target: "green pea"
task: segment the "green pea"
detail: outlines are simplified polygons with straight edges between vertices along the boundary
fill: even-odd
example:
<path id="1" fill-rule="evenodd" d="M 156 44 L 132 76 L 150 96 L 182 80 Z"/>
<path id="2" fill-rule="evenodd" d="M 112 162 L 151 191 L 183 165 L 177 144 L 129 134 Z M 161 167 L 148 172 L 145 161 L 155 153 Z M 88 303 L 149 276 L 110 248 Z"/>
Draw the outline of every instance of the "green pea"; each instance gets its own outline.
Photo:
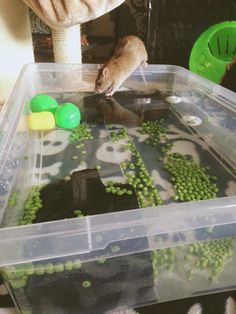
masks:
<path id="1" fill-rule="evenodd" d="M 210 226 L 206 228 L 206 230 L 208 233 L 212 233 L 214 229 L 214 226 Z"/>
<path id="2" fill-rule="evenodd" d="M 81 261 L 78 259 L 77 259 L 73 261 L 74 269 L 80 269 L 81 267 Z"/>
<path id="3" fill-rule="evenodd" d="M 44 265 L 39 264 L 35 266 L 35 274 L 38 275 L 42 275 L 46 272 L 45 271 Z"/>
<path id="4" fill-rule="evenodd" d="M 54 266 L 55 273 L 56 272 L 63 272 L 64 270 L 64 264 L 62 263 L 56 263 Z"/>
<path id="5" fill-rule="evenodd" d="M 120 247 L 117 245 L 113 245 L 111 248 L 112 253 L 116 253 L 120 251 Z"/>
<path id="6" fill-rule="evenodd" d="M 38 217 L 35 215 L 31 215 L 30 217 L 31 221 L 33 221 Z"/>
<path id="7" fill-rule="evenodd" d="M 65 182 L 66 181 L 70 181 L 71 179 L 72 178 L 68 175 L 64 177 Z"/>
<path id="8" fill-rule="evenodd" d="M 34 265 L 32 264 L 27 264 L 25 268 L 25 274 L 29 276 L 33 274 L 34 274 Z"/>
<path id="9" fill-rule="evenodd" d="M 54 273 L 54 265 L 51 263 L 49 263 L 45 265 L 45 271 L 47 274 L 51 274 Z"/>
<path id="10" fill-rule="evenodd" d="M 67 271 L 71 271 L 73 268 L 73 262 L 69 260 L 70 261 L 66 261 L 64 265 L 65 270 Z"/>
<path id="11" fill-rule="evenodd" d="M 73 160 L 77 160 L 78 158 L 78 156 L 77 155 L 74 155 L 71 157 Z"/>
<path id="12" fill-rule="evenodd" d="M 85 282 L 84 280 L 82 284 L 83 288 L 89 288 L 91 286 L 91 282 L 87 280 Z"/>
<path id="13" fill-rule="evenodd" d="M 117 192 L 116 188 L 114 186 L 111 190 L 111 191 L 112 194 L 116 194 Z"/>
<path id="14" fill-rule="evenodd" d="M 80 210 L 75 210 L 74 213 L 76 215 L 78 215 L 82 213 L 82 211 Z"/>
<path id="15" fill-rule="evenodd" d="M 102 258 L 97 261 L 99 264 L 104 264 L 106 261 L 106 259 L 104 258 Z"/>
<path id="16" fill-rule="evenodd" d="M 14 272 L 14 277 L 17 278 L 22 278 L 24 275 L 25 274 L 23 270 L 19 270 Z"/>
<path id="17" fill-rule="evenodd" d="M 15 289 L 17 289 L 25 287 L 27 283 L 27 279 L 23 278 L 25 279 L 16 280 L 12 281 L 14 280 L 10 280 L 10 285 Z"/>

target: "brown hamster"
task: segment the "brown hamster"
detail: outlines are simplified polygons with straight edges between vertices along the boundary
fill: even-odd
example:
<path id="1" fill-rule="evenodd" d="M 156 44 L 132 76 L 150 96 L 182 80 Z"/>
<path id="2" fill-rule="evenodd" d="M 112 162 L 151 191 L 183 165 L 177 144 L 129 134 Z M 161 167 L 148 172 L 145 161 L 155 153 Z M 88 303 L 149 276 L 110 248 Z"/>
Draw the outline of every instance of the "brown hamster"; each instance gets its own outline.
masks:
<path id="1" fill-rule="evenodd" d="M 99 69 L 98 74 L 95 85 L 95 93 L 104 93 L 108 96 L 112 96 L 114 93 L 131 74 L 134 70 L 138 68 L 139 66 L 146 65 L 148 57 L 146 49 L 141 39 L 135 36 L 126 36 L 120 39 L 115 49 L 114 55 Z"/>

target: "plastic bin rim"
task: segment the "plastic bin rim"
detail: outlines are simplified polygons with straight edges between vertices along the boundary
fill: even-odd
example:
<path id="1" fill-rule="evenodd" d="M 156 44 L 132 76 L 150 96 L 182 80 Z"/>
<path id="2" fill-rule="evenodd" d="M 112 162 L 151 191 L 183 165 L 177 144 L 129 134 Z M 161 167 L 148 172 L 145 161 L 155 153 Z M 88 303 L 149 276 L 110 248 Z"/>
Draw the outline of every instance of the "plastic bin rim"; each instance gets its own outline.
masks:
<path id="1" fill-rule="evenodd" d="M 224 101 L 228 101 L 236 103 L 236 93 L 227 89 L 212 81 L 208 79 L 181 66 L 176 65 L 162 64 L 148 64 L 147 67 L 142 69 L 143 73 L 165 73 L 174 74 L 179 76 L 186 80 L 194 85 L 196 83 L 198 87 L 218 97 L 223 97 Z M 12 98 L 12 95 L 19 84 L 27 75 L 27 73 L 31 71 L 42 72 L 74 72 L 81 71 L 85 73 L 97 72 L 101 64 L 80 63 L 30 63 L 24 65 L 19 75 L 15 85 L 7 100 L 3 109 L 0 113 L 0 117 L 3 115 L 7 106 L 8 100 Z M 141 71 L 138 67 L 131 75 L 140 75 Z"/>
<path id="2" fill-rule="evenodd" d="M 235 93 L 204 77 L 196 73 L 192 72 L 192 71 L 181 66 L 168 64 L 148 64 L 147 67 L 143 68 L 142 69 L 138 68 L 133 72 L 131 76 L 140 74 L 141 72 L 146 73 L 170 73 L 174 74 L 179 75 L 188 81 L 197 81 L 203 87 L 207 85 L 208 89 L 214 93 L 215 88 L 220 86 L 224 94 L 233 95 L 235 96 Z M 77 72 L 82 70 L 83 73 L 92 72 L 97 72 L 102 65 L 103 64 L 95 64 L 85 63 L 81 64 L 77 63 L 30 63 L 24 65 L 19 75 L 18 80 L 28 72 L 33 70 L 37 72 L 65 72 Z"/>

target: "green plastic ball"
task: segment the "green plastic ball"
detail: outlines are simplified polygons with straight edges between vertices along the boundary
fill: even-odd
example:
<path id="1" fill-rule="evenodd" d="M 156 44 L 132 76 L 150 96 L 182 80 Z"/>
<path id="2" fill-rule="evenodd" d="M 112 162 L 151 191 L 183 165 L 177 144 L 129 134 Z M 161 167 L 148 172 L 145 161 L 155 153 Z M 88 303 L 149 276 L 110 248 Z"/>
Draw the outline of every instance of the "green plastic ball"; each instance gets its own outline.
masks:
<path id="1" fill-rule="evenodd" d="M 37 95 L 33 96 L 30 102 L 30 108 L 32 112 L 36 112 L 49 111 L 54 114 L 55 114 L 56 111 L 58 107 L 58 104 L 56 100 L 52 97 L 46 94 L 35 94 Z"/>
<path id="2" fill-rule="evenodd" d="M 57 127 L 64 128 L 73 128 L 77 127 L 80 123 L 80 120 L 81 116 L 80 111 L 77 106 L 71 103 L 65 103 L 58 107 L 58 108 L 55 114 L 55 118 Z"/>

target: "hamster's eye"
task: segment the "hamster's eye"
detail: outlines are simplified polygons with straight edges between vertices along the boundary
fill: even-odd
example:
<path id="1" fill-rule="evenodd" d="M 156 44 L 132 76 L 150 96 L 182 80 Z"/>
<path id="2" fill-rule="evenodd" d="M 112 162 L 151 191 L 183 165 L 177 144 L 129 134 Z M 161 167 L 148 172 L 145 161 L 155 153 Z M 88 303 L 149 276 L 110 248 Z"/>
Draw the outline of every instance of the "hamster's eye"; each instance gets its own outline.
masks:
<path id="1" fill-rule="evenodd" d="M 101 86 L 101 82 L 97 82 L 96 84 L 97 86 Z"/>

